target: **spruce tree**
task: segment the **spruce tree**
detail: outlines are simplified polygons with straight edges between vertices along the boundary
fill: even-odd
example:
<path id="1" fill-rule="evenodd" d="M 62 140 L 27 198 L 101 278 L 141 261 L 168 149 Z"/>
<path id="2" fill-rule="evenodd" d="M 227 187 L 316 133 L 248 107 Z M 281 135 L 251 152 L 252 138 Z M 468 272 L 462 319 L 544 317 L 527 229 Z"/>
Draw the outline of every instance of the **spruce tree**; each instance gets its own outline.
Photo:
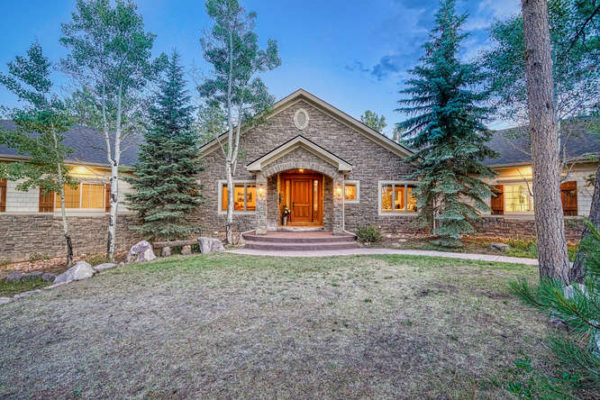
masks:
<path id="1" fill-rule="evenodd" d="M 150 127 L 144 135 L 145 143 L 140 147 L 138 163 L 134 167 L 134 176 L 126 179 L 132 184 L 133 193 L 127 195 L 129 207 L 137 212 L 141 225 L 131 228 L 147 235 L 152 239 L 168 240 L 187 237 L 193 230 L 193 226 L 189 219 L 190 214 L 196 209 L 201 200 L 200 187 L 196 180 L 196 175 L 201 169 L 199 158 L 198 139 L 192 128 L 194 108 L 190 103 L 190 96 L 185 88 L 186 84 L 178 54 L 174 52 L 169 61 L 154 98 L 154 103 L 149 110 Z"/>
<path id="2" fill-rule="evenodd" d="M 489 110 L 481 105 L 488 93 L 476 89 L 484 78 L 475 64 L 462 62 L 458 59 L 459 45 L 468 36 L 459 30 L 467 16 L 455 14 L 455 0 L 443 0 L 435 18 L 435 26 L 430 35 L 430 39 L 424 46 L 425 53 L 419 65 L 409 72 L 414 76 L 406 82 L 406 88 L 400 92 L 406 97 L 398 103 L 402 106 L 396 110 L 409 114 L 410 118 L 397 125 L 407 143 L 418 151 L 408 160 L 415 164 L 417 169 L 411 178 L 420 180 L 415 190 L 419 214 L 418 221 L 421 226 L 433 227 L 433 233 L 439 237 L 433 242 L 443 246 L 462 246 L 460 240 L 463 234 L 474 233 L 472 222 L 479 218 L 479 211 L 488 209 L 484 199 L 491 195 L 491 187 L 481 179 L 494 176 L 493 171 L 481 163 L 486 158 L 496 155 L 486 144 L 491 135 L 483 123 Z"/>

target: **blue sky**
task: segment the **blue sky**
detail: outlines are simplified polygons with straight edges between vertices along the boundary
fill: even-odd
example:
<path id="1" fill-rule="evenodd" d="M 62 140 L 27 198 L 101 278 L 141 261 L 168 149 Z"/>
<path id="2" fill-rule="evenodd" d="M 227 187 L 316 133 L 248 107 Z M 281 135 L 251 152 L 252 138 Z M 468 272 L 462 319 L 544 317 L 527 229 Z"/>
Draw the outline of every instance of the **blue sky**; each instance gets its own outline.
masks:
<path id="1" fill-rule="evenodd" d="M 394 111 L 403 82 L 408 76 L 406 71 L 417 63 L 438 4 L 436 0 L 241 0 L 247 10 L 257 11 L 258 16 L 256 29 L 262 44 L 270 37 L 278 41 L 282 63 L 281 67 L 262 76 L 272 93 L 278 99 L 301 87 L 357 118 L 367 109 L 384 114 L 388 123 L 387 133 L 391 133 L 391 125 L 406 117 Z M 211 70 L 203 59 L 199 39 L 210 25 L 202 0 L 137 0 L 139 11 L 143 16 L 147 30 L 157 34 L 154 50 L 156 54 L 170 51 L 175 48 L 181 53 L 190 80 L 200 79 Z M 6 72 L 6 63 L 25 51 L 34 40 L 39 41 L 48 57 L 55 62 L 66 54 L 58 42 L 60 35 L 60 23 L 69 21 L 75 0 L 30 0 L 17 2 L 4 0 L 1 9 L 4 23 L 0 25 L 0 70 Z M 463 58 L 473 58 L 489 44 L 487 30 L 492 22 L 519 13 L 520 0 L 457 0 L 458 11 L 470 13 L 464 28 L 472 34 L 465 43 Z M 15 97 L 0 87 L 0 105 L 16 106 Z M 65 94 L 69 91 L 68 79 L 57 72 L 54 77 L 59 89 Z M 492 127 L 505 125 L 497 121 Z"/>

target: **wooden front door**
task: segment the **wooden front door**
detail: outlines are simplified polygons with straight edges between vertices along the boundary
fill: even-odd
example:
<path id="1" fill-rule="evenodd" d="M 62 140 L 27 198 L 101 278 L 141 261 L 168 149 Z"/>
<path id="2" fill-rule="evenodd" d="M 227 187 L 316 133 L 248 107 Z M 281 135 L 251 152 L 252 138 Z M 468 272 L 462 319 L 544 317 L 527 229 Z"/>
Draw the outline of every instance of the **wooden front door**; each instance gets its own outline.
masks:
<path id="1" fill-rule="evenodd" d="M 294 171 L 281 174 L 280 185 L 280 213 L 286 208 L 291 212 L 287 220 L 288 225 L 315 225 L 317 226 L 322 225 L 322 208 L 323 200 L 322 189 L 323 179 L 321 174 L 306 171 L 302 173 Z"/>
<path id="2" fill-rule="evenodd" d="M 291 186 L 291 202 L 292 222 L 298 224 L 306 224 L 312 222 L 313 195 L 312 184 L 312 179 L 293 178 Z"/>

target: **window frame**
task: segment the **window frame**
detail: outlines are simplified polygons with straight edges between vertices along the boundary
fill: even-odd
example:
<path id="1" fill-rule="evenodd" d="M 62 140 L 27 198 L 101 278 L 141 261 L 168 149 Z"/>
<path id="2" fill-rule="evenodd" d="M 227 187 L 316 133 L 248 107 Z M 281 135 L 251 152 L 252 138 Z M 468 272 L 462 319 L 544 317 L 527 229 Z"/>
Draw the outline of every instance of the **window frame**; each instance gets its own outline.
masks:
<path id="1" fill-rule="evenodd" d="M 234 209 L 233 213 L 240 215 L 248 215 L 255 214 L 257 210 L 247 210 L 247 188 L 249 184 L 254 185 L 256 190 L 257 190 L 256 180 L 233 180 L 234 187 L 237 184 L 244 184 L 244 210 L 236 210 Z M 218 197 L 217 208 L 218 215 L 226 215 L 228 210 L 223 210 L 223 187 L 227 184 L 227 180 L 218 180 L 217 193 Z M 255 196 L 258 197 L 258 193 L 256 192 Z"/>
<path id="2" fill-rule="evenodd" d="M 67 213 L 96 213 L 100 212 L 104 213 L 108 212 L 107 209 L 106 197 L 105 193 L 106 187 L 106 182 L 96 181 L 79 181 L 77 185 L 79 193 L 79 207 L 66 207 Z M 83 185 L 97 185 L 103 187 L 102 195 L 103 205 L 101 208 L 86 208 L 82 207 L 83 203 Z M 59 193 L 54 192 L 54 211 L 48 213 L 55 212 L 61 208 L 60 201 Z"/>
<path id="3" fill-rule="evenodd" d="M 519 186 L 523 185 L 527 187 L 529 192 L 529 185 L 532 185 L 526 181 L 518 180 L 520 181 L 508 181 L 504 180 L 497 183 L 503 185 L 503 206 L 504 216 L 533 216 L 534 214 L 535 205 L 533 196 L 530 192 L 528 194 L 530 201 L 530 205 L 534 208 L 529 211 L 509 211 L 507 205 L 507 187 L 512 186 Z"/>
<path id="4" fill-rule="evenodd" d="M 4 213 L 5 211 L 6 213 L 7 203 L 8 179 L 0 179 L 0 212 Z"/>
<path id="5" fill-rule="evenodd" d="M 400 181 L 384 181 L 379 181 L 378 184 L 377 198 L 378 200 L 378 216 L 417 216 L 419 211 L 410 211 L 406 210 L 406 206 L 408 205 L 408 192 L 407 188 L 410 187 L 414 188 L 418 183 L 418 181 L 412 181 L 408 180 Z M 392 187 L 392 211 L 382 211 L 382 186 L 388 186 L 391 185 Z M 395 201 L 395 186 L 404 186 L 404 198 L 405 210 L 399 211 L 395 211 L 393 206 Z"/>
<path id="6" fill-rule="evenodd" d="M 347 204 L 355 204 L 360 202 L 360 181 L 358 180 L 344 180 L 344 186 L 343 190 L 344 198 L 344 203 Z M 345 188 L 347 184 L 352 185 L 356 187 L 355 191 L 356 195 L 354 200 L 347 200 L 345 197 Z"/>

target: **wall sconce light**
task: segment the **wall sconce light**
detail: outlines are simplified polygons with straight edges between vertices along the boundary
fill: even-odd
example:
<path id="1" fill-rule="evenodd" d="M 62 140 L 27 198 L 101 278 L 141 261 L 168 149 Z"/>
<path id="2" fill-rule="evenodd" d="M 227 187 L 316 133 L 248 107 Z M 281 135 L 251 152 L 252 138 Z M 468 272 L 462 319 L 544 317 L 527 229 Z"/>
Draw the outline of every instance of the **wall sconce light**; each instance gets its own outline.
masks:
<path id="1" fill-rule="evenodd" d="M 264 199 L 265 197 L 266 191 L 264 187 L 263 186 L 259 186 L 257 189 L 257 197 L 260 199 Z"/>
<path id="2" fill-rule="evenodd" d="M 299 168 L 298 172 L 299 170 L 299 173 L 303 173 L 304 171 L 304 169 L 303 168 Z"/>
<path id="3" fill-rule="evenodd" d="M 342 188 L 340 184 L 336 184 L 335 190 L 335 194 L 337 198 L 341 198 L 342 196 Z"/>

